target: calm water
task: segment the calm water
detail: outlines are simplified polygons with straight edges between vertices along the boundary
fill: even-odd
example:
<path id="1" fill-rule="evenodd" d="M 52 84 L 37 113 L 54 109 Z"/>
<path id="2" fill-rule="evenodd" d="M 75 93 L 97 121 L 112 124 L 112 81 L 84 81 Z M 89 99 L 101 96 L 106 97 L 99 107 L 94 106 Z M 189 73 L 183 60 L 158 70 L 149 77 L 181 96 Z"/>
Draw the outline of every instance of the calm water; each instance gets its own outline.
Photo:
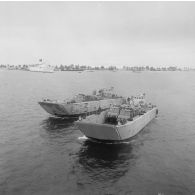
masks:
<path id="1" fill-rule="evenodd" d="M 143 73 L 119 72 L 58 72 L 50 74 L 16 71 L 0 71 L 0 194 L 116 194 L 156 195 L 160 193 L 165 195 L 170 194 L 195 194 L 195 72 L 147 72 Z M 155 119 L 139 134 L 132 141 L 121 144 L 100 144 L 84 139 L 82 134 L 72 123 L 62 119 L 53 118 L 43 110 L 36 102 L 45 97 L 57 99 L 63 99 L 79 93 L 89 93 L 95 89 L 114 86 L 117 92 L 123 95 L 133 95 L 142 92 L 147 93 L 147 99 L 159 107 L 159 117 Z"/>

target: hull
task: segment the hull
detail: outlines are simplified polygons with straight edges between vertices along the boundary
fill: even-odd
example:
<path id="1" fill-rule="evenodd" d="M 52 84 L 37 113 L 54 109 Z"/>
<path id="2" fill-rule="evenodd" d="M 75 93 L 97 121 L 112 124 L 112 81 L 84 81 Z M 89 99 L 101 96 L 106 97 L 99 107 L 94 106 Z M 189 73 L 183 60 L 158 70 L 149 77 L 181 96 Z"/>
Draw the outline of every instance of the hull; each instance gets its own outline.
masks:
<path id="1" fill-rule="evenodd" d="M 47 73 L 54 73 L 54 71 L 45 71 L 33 70 L 35 71 L 31 70 L 33 71 L 30 70 L 30 72 L 34 72 Z"/>
<path id="2" fill-rule="evenodd" d="M 140 116 L 134 118 L 133 121 L 129 121 L 125 124 L 123 125 L 119 125 L 101 124 L 105 121 L 103 121 L 104 117 L 103 116 L 98 119 L 100 121 L 87 122 L 86 120 L 85 122 L 77 121 L 75 123 L 76 125 L 86 137 L 87 137 L 99 140 L 108 141 L 122 141 L 130 138 L 134 136 L 140 132 L 150 121 L 156 117 L 157 113 L 157 108 L 153 108 L 153 109 Z"/>
<path id="3" fill-rule="evenodd" d="M 41 67 L 29 67 L 29 71 L 33 72 L 37 72 L 48 73 L 54 73 L 54 72 L 53 68 Z"/>
<path id="4" fill-rule="evenodd" d="M 68 104 L 67 103 L 50 101 L 45 101 L 39 102 L 40 106 L 47 112 L 50 114 L 61 117 L 78 117 L 82 115 L 88 115 L 108 109 L 110 106 L 111 105 L 115 104 L 117 105 L 121 105 L 121 103 L 125 100 L 122 98 L 118 98 L 116 99 L 106 99 L 102 100 L 85 102 Z"/>

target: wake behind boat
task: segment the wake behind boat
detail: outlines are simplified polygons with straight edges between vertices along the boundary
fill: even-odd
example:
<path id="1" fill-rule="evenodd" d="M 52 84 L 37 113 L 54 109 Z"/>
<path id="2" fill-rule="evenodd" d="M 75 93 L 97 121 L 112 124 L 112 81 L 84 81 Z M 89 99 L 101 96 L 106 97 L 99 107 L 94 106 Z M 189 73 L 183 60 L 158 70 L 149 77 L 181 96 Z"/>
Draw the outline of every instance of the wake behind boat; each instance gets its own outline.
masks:
<path id="1" fill-rule="evenodd" d="M 135 97 L 135 99 L 129 99 L 126 104 L 121 105 L 117 106 L 113 106 L 108 110 L 104 111 L 97 115 L 92 115 L 83 119 L 79 120 L 75 122 L 76 125 L 86 137 L 93 139 L 104 141 L 123 141 L 128 139 L 134 136 L 140 132 L 151 120 L 155 118 L 158 113 L 158 108 L 150 104 L 145 103 L 143 96 L 140 97 Z"/>
<path id="2" fill-rule="evenodd" d="M 113 92 L 113 88 L 109 88 L 111 89 L 101 89 L 97 92 L 98 91 L 94 91 L 92 95 L 79 94 L 77 95 L 73 98 L 69 100 L 60 101 L 58 100 L 53 100 L 45 99 L 42 101 L 38 102 L 43 109 L 50 114 L 60 117 L 76 117 L 90 115 L 98 112 L 98 113 L 107 109 L 113 104 L 117 105 L 121 105 L 125 100 L 126 99 L 122 97 L 117 95 Z"/>

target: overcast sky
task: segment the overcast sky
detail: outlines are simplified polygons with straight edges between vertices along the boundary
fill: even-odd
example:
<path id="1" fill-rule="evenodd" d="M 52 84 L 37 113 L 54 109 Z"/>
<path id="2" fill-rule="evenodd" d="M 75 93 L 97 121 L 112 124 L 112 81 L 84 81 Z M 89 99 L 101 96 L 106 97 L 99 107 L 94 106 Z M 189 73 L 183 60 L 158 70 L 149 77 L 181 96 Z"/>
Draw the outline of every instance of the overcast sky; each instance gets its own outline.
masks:
<path id="1" fill-rule="evenodd" d="M 75 64 L 96 66 L 105 65 L 105 66 L 112 65 L 120 66 L 127 65 L 132 66 L 136 65 L 163 66 L 175 65 L 180 66 L 188 66 L 195 67 L 195 2 L 0 2 L 0 64 L 29 64 L 36 63 L 40 57 L 45 59 L 52 64 Z"/>

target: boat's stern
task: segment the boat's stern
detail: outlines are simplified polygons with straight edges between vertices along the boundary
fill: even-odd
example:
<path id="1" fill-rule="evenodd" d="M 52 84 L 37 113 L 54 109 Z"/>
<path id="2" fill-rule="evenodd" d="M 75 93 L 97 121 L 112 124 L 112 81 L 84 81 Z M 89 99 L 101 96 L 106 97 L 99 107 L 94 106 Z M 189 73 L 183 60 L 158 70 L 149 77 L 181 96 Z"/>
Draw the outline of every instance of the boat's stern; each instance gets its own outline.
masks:
<path id="1" fill-rule="evenodd" d="M 80 121 L 76 121 L 75 124 L 76 126 L 86 137 L 95 139 L 103 141 L 120 141 L 121 139 L 116 127 L 114 125 L 104 124 L 92 123 Z"/>

